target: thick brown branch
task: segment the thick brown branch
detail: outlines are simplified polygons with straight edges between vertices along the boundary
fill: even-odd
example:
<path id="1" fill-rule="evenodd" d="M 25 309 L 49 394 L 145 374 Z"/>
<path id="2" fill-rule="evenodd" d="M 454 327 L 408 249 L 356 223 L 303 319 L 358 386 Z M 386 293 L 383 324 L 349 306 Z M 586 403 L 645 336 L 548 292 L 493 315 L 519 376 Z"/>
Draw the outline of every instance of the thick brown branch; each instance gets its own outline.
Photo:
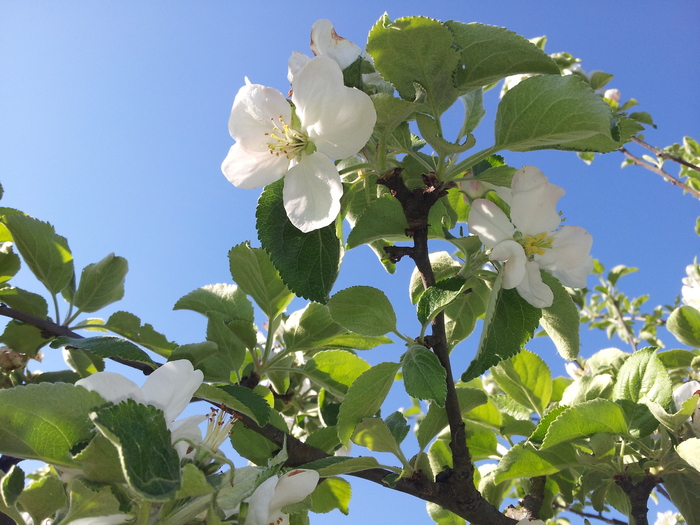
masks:
<path id="1" fill-rule="evenodd" d="M 662 482 L 662 479 L 647 473 L 646 477 L 637 483 L 633 483 L 632 479 L 628 476 L 624 474 L 618 475 L 614 477 L 616 484 L 621 487 L 630 499 L 631 507 L 631 515 L 636 525 L 648 525 L 648 500 L 652 491 L 658 484 Z"/>
<path id="2" fill-rule="evenodd" d="M 62 336 L 80 339 L 85 338 L 64 326 L 59 325 L 47 319 L 42 319 L 11 308 L 4 304 L 0 304 L 0 315 L 11 318 L 38 328 L 41 332 L 44 339 L 51 339 Z M 155 369 L 151 366 L 145 363 L 125 359 L 118 357 L 110 357 L 109 359 L 124 365 L 141 371 L 146 375 L 150 375 Z"/>
<path id="3" fill-rule="evenodd" d="M 518 519 L 526 518 L 531 520 L 539 518 L 541 509 L 543 505 L 546 481 L 546 476 L 539 476 L 537 477 L 530 478 L 530 490 L 528 495 L 526 495 L 520 503 L 522 509 L 527 515 L 520 516 Z"/>

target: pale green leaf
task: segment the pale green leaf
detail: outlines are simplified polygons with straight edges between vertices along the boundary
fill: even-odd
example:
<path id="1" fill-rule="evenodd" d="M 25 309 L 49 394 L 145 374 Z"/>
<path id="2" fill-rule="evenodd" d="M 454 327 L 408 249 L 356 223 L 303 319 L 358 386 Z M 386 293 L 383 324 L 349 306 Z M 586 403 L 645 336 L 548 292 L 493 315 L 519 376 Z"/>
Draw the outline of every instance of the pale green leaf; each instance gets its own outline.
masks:
<path id="1" fill-rule="evenodd" d="M 206 316 L 211 311 L 221 313 L 228 320 L 242 319 L 252 323 L 254 319 L 254 312 L 252 304 L 243 291 L 233 284 L 215 284 L 205 286 L 193 291 L 179 299 L 173 308 L 175 310 L 185 309 L 194 311 Z"/>
<path id="2" fill-rule="evenodd" d="M 502 361 L 496 366 L 491 369 L 491 373 L 503 391 L 513 399 L 522 405 L 542 415 L 550 400 L 552 391 L 552 377 L 548 366 L 540 357 L 531 352 L 525 350 L 510 359 Z"/>
<path id="3" fill-rule="evenodd" d="M 348 330 L 367 336 L 380 336 L 396 330 L 396 316 L 390 301 L 382 291 L 368 286 L 354 286 L 340 291 L 333 295 L 327 304 L 330 314 L 334 321 Z"/>
<path id="4" fill-rule="evenodd" d="M 334 477 L 330 477 L 323 480 L 316 488 L 312 494 L 312 499 L 313 503 L 310 510 L 316 513 L 327 513 L 337 509 L 345 515 L 349 515 L 349 503 L 352 492 L 351 484 L 342 478 Z"/>
<path id="5" fill-rule="evenodd" d="M 565 409 L 550 425 L 542 444 L 542 449 L 546 449 L 565 442 L 599 433 L 608 433 L 625 435 L 627 431 L 627 424 L 622 409 L 614 402 L 602 399 L 596 399 L 591 401 Z"/>
<path id="6" fill-rule="evenodd" d="M 673 311 L 670 315 L 667 321 L 666 327 L 681 343 L 696 347 L 700 347 L 700 311 L 690 306 L 681 306 Z"/>
<path id="7" fill-rule="evenodd" d="M 672 397 L 672 385 L 671 380 L 664 366 L 657 356 L 654 348 L 645 348 L 634 353 L 624 362 L 617 375 L 617 379 L 612 394 L 612 400 L 618 400 L 623 399 L 638 402 L 645 399 L 656 402 L 663 406 L 668 406 Z"/>
<path id="8" fill-rule="evenodd" d="M 406 391 L 411 397 L 424 400 L 432 400 L 439 406 L 444 406 L 447 391 L 446 382 L 446 371 L 435 354 L 423 346 L 419 345 L 411 345 L 401 359 L 404 384 Z"/>
<path id="9" fill-rule="evenodd" d="M 303 368 L 304 372 L 313 382 L 337 395 L 344 396 L 348 389 L 361 374 L 370 368 L 369 364 L 361 358 L 350 352 L 342 350 L 329 350 L 319 352 L 306 362 Z"/>
<path id="10" fill-rule="evenodd" d="M 325 458 L 301 465 L 301 468 L 316 470 L 321 477 L 328 477 L 351 473 L 380 467 L 380 465 L 374 457 L 345 457 L 339 456 L 337 457 L 329 457 Z"/>
<path id="11" fill-rule="evenodd" d="M 399 450 L 398 444 L 386 424 L 381 418 L 373 417 L 365 417 L 356 425 L 352 440 L 355 444 L 365 447 L 374 452 L 388 452 L 397 455 Z"/>
<path id="12" fill-rule="evenodd" d="M 74 304 L 81 312 L 94 312 L 106 306 L 123 298 L 125 277 L 128 270 L 128 264 L 125 258 L 116 256 L 112 253 L 107 256 L 97 263 L 86 266 L 82 271 L 80 281 L 74 296 Z"/>
<path id="13" fill-rule="evenodd" d="M 521 443 L 512 447 L 501 460 L 496 468 L 494 482 L 499 483 L 507 480 L 551 475 L 572 466 L 578 466 L 580 463 L 574 446 L 568 443 L 564 443 L 544 450 L 538 450 L 529 443 Z"/>

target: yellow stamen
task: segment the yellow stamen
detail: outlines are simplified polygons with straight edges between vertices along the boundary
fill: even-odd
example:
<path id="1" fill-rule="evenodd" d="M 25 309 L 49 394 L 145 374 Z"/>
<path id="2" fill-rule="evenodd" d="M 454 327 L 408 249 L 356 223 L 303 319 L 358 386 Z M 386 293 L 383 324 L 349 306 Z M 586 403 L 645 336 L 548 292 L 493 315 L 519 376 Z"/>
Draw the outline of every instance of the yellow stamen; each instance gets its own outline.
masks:
<path id="1" fill-rule="evenodd" d="M 543 232 L 533 236 L 528 235 L 521 242 L 527 256 L 531 257 L 535 255 L 544 255 L 546 249 L 552 249 L 553 237 L 547 237 L 547 233 Z"/>

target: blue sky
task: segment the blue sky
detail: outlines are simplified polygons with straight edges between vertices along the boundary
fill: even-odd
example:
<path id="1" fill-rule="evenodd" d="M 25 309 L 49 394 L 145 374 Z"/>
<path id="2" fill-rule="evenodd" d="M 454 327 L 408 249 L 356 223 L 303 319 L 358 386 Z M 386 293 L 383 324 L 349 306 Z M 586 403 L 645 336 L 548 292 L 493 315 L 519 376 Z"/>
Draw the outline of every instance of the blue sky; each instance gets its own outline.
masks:
<path id="1" fill-rule="evenodd" d="M 651 113 L 659 127 L 646 133 L 647 141 L 660 147 L 679 141 L 686 134 L 700 139 L 697 87 L 700 80 L 698 29 L 700 6 L 692 1 L 657 2 L 447 1 L 324 2 L 156 1 L 149 2 L 83 1 L 44 2 L 0 0 L 0 181 L 6 191 L 2 203 L 52 223 L 68 239 L 79 269 L 113 252 L 129 260 L 125 300 L 106 311 L 129 310 L 181 344 L 204 340 L 205 319 L 190 312 L 171 310 L 177 299 L 201 285 L 230 281 L 226 253 L 234 245 L 249 239 L 257 246 L 253 209 L 259 192 L 236 189 L 221 174 L 220 165 L 232 142 L 226 128 L 232 100 L 245 78 L 287 92 L 286 63 L 292 51 L 308 52 L 310 26 L 319 18 L 332 19 L 339 34 L 363 46 L 369 29 L 386 10 L 392 18 L 414 15 L 504 26 L 528 38 L 547 34 L 547 52 L 567 51 L 583 59 L 582 67 L 616 74 L 610 86 L 639 101 L 639 110 Z M 631 296 L 651 293 L 650 305 L 672 303 L 679 292 L 684 269 L 700 251 L 693 224 L 700 211 L 699 203 L 650 172 L 634 167 L 619 170 L 622 155 L 612 152 L 587 166 L 570 153 L 505 154 L 510 165 L 534 164 L 568 193 L 559 203 L 569 223 L 587 228 L 594 237 L 593 255 L 609 268 L 620 263 L 641 269 L 621 282 Z M 404 261 L 395 275 L 388 278 L 366 246 L 348 252 L 336 289 L 362 283 L 383 289 L 395 303 L 402 331 L 413 335 L 418 329 L 406 294 L 410 265 Z M 429 522 L 422 502 L 357 482 L 349 519 L 335 514 L 315 519 L 314 523 Z M 497 100 L 495 89 L 488 100 L 486 122 L 477 136 L 479 147 L 488 145 Z M 397 345 L 362 354 L 371 363 L 397 359 L 403 350 Z M 611 344 L 596 334 L 584 334 L 583 356 Z M 559 374 L 563 365 L 551 346 L 538 342 L 536 348 Z M 455 351 L 456 370 L 465 369 L 475 345 L 467 343 Z M 38 292 L 39 284 L 23 270 L 16 285 Z M 393 408 L 408 403 L 400 391 L 392 395 Z M 673 348 L 675 339 L 664 332 L 661 337 Z"/>

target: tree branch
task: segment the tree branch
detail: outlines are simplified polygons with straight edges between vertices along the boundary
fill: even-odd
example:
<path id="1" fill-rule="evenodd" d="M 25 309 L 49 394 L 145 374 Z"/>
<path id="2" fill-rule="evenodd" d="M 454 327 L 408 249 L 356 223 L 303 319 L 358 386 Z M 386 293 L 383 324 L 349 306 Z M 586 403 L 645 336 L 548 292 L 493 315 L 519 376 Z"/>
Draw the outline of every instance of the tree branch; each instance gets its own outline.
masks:
<path id="1" fill-rule="evenodd" d="M 614 481 L 627 495 L 631 504 L 631 517 L 634 519 L 635 525 L 648 525 L 648 500 L 651 493 L 657 484 L 661 483 L 662 479 L 652 475 L 647 472 L 647 476 L 637 483 L 633 483 L 632 479 L 627 474 L 620 474 L 613 477 Z"/>
<path id="2" fill-rule="evenodd" d="M 668 182 L 680 188 L 694 196 L 695 198 L 700 199 L 700 192 L 690 187 L 678 179 L 668 174 L 664 170 L 642 160 L 630 153 L 626 148 L 623 147 L 618 150 L 636 165 L 640 166 L 661 176 Z"/>
<path id="3" fill-rule="evenodd" d="M 635 135 L 630 139 L 634 142 L 651 151 L 658 157 L 673 161 L 696 171 L 700 172 L 700 167 L 693 164 L 681 158 L 672 155 L 660 149 L 650 145 L 637 137 Z"/>
<path id="4" fill-rule="evenodd" d="M 554 503 L 553 507 L 561 509 L 578 515 L 582 517 L 600 520 L 611 525 L 628 525 L 628 523 L 614 518 L 608 518 L 602 515 L 602 513 L 597 514 L 587 513 L 571 507 Z"/>
<path id="5" fill-rule="evenodd" d="M 47 340 L 62 336 L 79 339 L 85 338 L 83 336 L 74 332 L 65 326 L 59 325 L 47 319 L 42 319 L 14 309 L 0 302 L 0 315 L 11 318 L 38 328 L 41 332 L 42 337 Z M 123 365 L 142 371 L 144 375 L 149 375 L 156 369 L 148 364 L 121 358 L 116 356 L 108 358 Z M 156 368 L 162 365 L 156 363 Z"/>

